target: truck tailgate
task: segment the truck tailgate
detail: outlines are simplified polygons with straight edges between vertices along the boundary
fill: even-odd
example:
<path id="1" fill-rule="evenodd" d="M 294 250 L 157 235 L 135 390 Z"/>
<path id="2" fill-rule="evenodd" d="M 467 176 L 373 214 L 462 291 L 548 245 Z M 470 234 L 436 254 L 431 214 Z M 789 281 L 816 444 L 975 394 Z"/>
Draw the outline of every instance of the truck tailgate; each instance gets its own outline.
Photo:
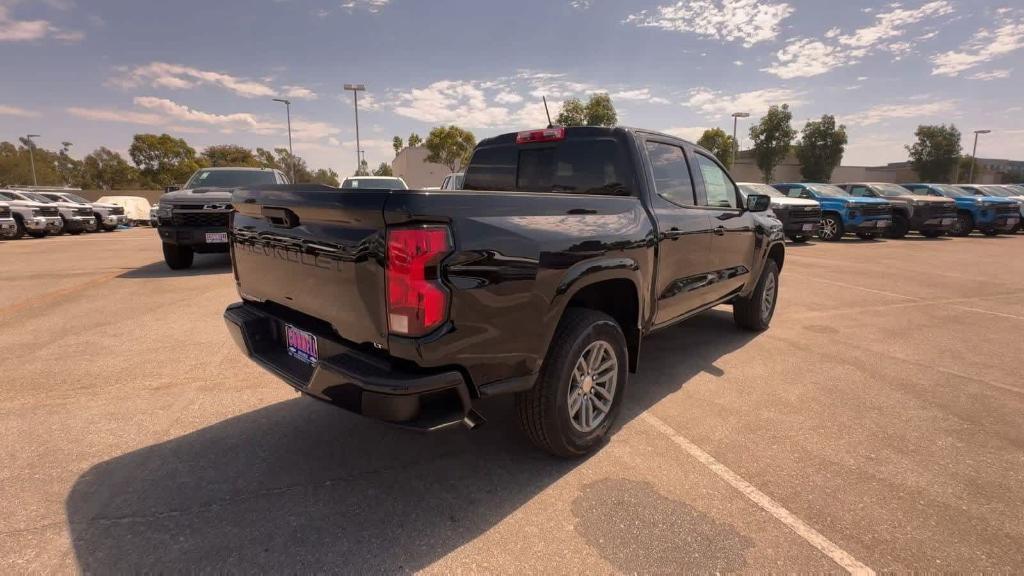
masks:
<path id="1" fill-rule="evenodd" d="M 357 344 L 370 343 L 387 346 L 387 332 L 384 264 L 385 234 L 383 208 L 389 194 L 387 190 L 342 191 L 324 186 L 275 186 L 236 190 L 233 194 L 234 215 L 230 233 L 233 268 L 240 293 L 246 300 L 273 303 L 328 323 L 341 338 Z"/>

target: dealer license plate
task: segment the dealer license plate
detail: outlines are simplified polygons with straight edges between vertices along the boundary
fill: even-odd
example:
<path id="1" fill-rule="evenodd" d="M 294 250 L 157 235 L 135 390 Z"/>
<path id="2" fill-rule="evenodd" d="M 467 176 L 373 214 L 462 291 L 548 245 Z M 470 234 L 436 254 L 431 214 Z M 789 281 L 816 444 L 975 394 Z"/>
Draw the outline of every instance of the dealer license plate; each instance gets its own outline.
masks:
<path id="1" fill-rule="evenodd" d="M 802 230 L 805 231 L 809 231 L 813 230 L 814 225 L 811 223 L 806 223 L 802 225 Z"/>
<path id="2" fill-rule="evenodd" d="M 310 333 L 296 328 L 293 325 L 285 324 L 285 331 L 287 351 L 290 356 L 313 366 L 317 365 L 318 359 L 318 350 L 316 337 Z"/>
<path id="3" fill-rule="evenodd" d="M 227 232 L 221 232 L 217 233 L 205 233 L 205 242 L 209 244 L 220 243 L 227 243 L 228 241 Z"/>

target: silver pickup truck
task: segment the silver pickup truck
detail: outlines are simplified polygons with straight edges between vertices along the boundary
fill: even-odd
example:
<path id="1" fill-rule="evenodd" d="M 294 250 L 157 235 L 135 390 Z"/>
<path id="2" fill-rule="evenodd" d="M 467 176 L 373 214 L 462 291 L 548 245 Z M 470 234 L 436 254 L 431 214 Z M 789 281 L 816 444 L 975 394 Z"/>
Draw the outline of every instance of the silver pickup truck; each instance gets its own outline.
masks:
<path id="1" fill-rule="evenodd" d="M 16 226 L 15 238 L 20 238 L 26 235 L 36 238 L 42 238 L 49 234 L 60 234 L 63 228 L 63 224 L 57 207 L 33 200 L 14 190 L 4 189 L 0 191 L 0 200 L 8 204 L 11 210 Z"/>
<path id="2" fill-rule="evenodd" d="M 0 202 L 0 239 L 11 239 L 15 237 L 18 228 L 16 223 L 12 216 L 12 212 L 10 206 L 5 202 Z"/>

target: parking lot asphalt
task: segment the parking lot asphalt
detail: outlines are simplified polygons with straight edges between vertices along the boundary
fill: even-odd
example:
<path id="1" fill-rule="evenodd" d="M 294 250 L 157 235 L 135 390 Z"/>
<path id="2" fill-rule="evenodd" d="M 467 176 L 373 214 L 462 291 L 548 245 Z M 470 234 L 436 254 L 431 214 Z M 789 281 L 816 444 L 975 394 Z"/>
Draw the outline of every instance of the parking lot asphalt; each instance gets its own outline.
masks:
<path id="1" fill-rule="evenodd" d="M 478 430 L 420 434 L 375 423 L 301 397 L 244 358 L 228 337 L 220 314 L 237 297 L 226 256 L 199 256 L 194 269 L 174 273 L 164 266 L 154 230 L 136 229 L 118 233 L 0 242 L 0 573 L 330 572 L 675 573 L 685 572 L 1024 571 L 1024 236 L 788 245 L 777 314 L 768 333 L 752 334 L 735 329 L 729 309 L 714 310 L 645 340 L 639 373 L 632 377 L 621 428 L 604 448 L 585 461 L 561 462 L 534 450 L 518 431 L 510 399 L 495 399 L 481 408 L 489 423 Z"/>

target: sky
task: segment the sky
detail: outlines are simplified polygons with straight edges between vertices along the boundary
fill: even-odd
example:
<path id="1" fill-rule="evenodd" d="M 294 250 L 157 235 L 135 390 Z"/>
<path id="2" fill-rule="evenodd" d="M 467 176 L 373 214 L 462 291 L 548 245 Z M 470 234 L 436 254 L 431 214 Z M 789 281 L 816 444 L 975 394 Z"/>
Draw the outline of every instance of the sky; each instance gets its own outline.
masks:
<path id="1" fill-rule="evenodd" d="M 352 93 L 342 90 L 345 82 L 367 85 L 359 100 L 361 146 L 371 167 L 393 158 L 392 136 L 425 135 L 434 126 L 455 123 L 481 137 L 547 125 L 541 96 L 547 96 L 553 117 L 564 98 L 609 92 L 618 111 L 620 124 L 660 130 L 694 140 L 709 126 L 732 131 L 732 112 L 750 112 L 738 127 L 742 146 L 749 144 L 748 129 L 773 104 L 790 104 L 796 125 L 832 113 L 850 133 L 844 165 L 874 165 L 902 161 L 919 123 L 954 123 L 964 132 L 963 145 L 969 154 L 974 129 L 991 129 L 980 141 L 978 157 L 1024 159 L 1024 2 L 1013 0 L 826 1 L 822 0 L 202 0 L 0 0 L 0 141 L 35 132 L 39 146 L 56 149 L 63 140 L 73 142 L 72 155 L 81 157 L 101 145 L 125 153 L 135 132 L 165 132 L 184 138 L 196 149 L 215 144 L 272 147 L 287 146 L 284 106 L 271 98 L 290 98 L 295 151 L 313 167 L 330 167 L 345 175 L 357 167 Z"/>

